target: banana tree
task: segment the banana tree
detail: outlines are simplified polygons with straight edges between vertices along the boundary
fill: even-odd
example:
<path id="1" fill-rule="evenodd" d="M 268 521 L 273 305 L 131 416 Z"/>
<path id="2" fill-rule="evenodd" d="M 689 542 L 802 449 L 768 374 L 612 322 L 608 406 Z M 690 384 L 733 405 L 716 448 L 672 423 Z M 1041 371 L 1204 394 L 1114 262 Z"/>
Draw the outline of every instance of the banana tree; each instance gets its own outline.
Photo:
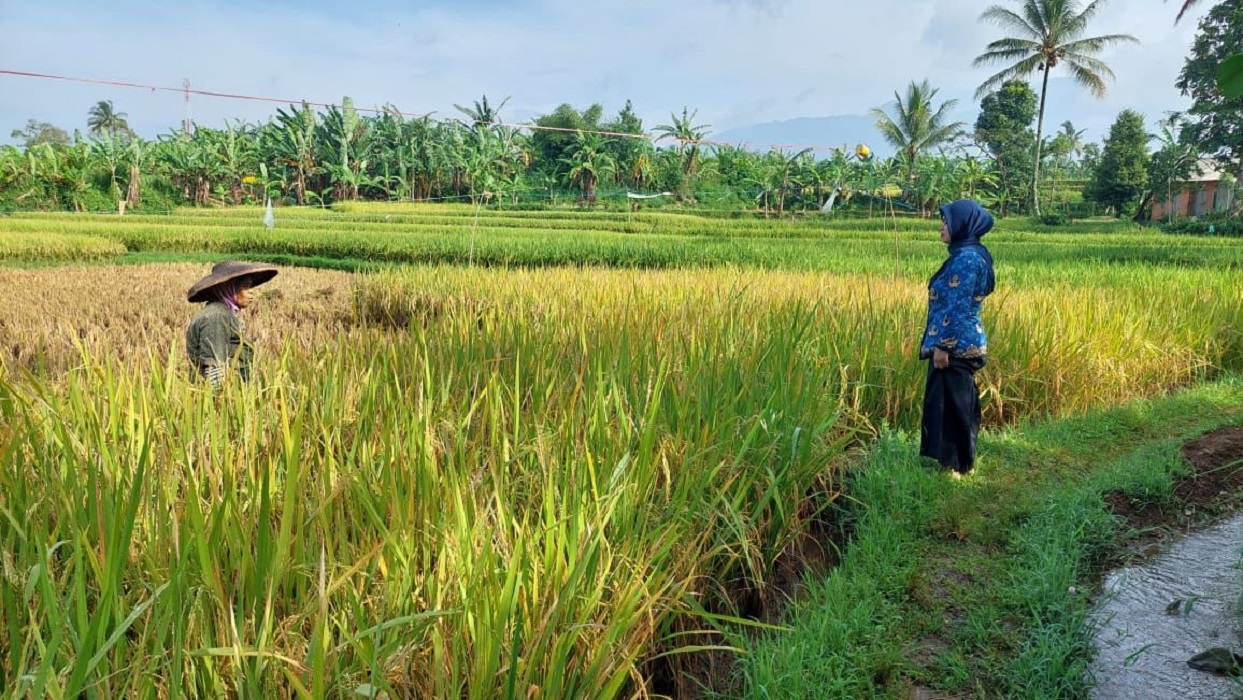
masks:
<path id="1" fill-rule="evenodd" d="M 142 173 L 150 163 L 153 148 L 151 143 L 135 136 L 128 143 L 125 149 L 125 161 L 128 171 L 126 194 L 126 202 L 128 207 L 137 207 L 141 202 L 141 179 Z"/>
<path id="2" fill-rule="evenodd" d="M 80 140 L 71 145 L 41 143 L 26 150 L 26 166 L 29 176 L 51 195 L 53 205 L 58 207 L 68 204 L 76 211 L 84 211 L 86 196 L 90 189 L 90 174 L 94 163 L 89 143 Z"/>
<path id="3" fill-rule="evenodd" d="M 267 139 L 264 149 L 276 163 L 283 165 L 293 172 L 293 189 L 296 202 L 300 205 L 306 203 L 309 181 L 319 173 L 316 158 L 316 147 L 317 117 L 313 109 L 304 102 L 300 108 L 292 107 L 289 112 L 278 108 L 273 128 L 263 132 Z"/>
<path id="4" fill-rule="evenodd" d="M 959 173 L 959 192 L 961 196 L 973 199 L 977 198 L 977 190 L 981 187 L 995 187 L 997 182 L 995 174 L 990 171 L 986 165 L 974 157 L 970 156 L 962 161 Z"/>
<path id="5" fill-rule="evenodd" d="M 574 149 L 569 157 L 561 159 L 569 169 L 568 176 L 571 183 L 577 182 L 586 202 L 593 202 L 596 195 L 596 188 L 600 178 L 614 171 L 616 164 L 611 155 L 607 153 L 604 147 L 604 139 L 598 134 L 579 131 L 575 132 Z"/>
<path id="6" fill-rule="evenodd" d="M 771 172 L 776 181 L 775 183 L 778 194 L 777 201 L 777 219 L 783 218 L 788 193 L 791 191 L 791 186 L 801 184 L 792 180 L 792 173 L 797 173 L 802 160 L 811 153 L 812 149 L 808 148 L 787 157 L 783 151 L 777 150 L 770 151 L 768 155 L 772 168 Z"/>
<path id="7" fill-rule="evenodd" d="M 157 167 L 177 186 L 181 189 L 186 200 L 200 206 L 206 205 L 210 201 L 213 174 L 216 170 L 211 152 L 213 135 L 209 129 L 197 129 L 192 138 L 179 130 L 160 137 L 155 148 L 154 159 Z"/>
<path id="8" fill-rule="evenodd" d="M 0 190 L 7 191 L 20 188 L 20 184 L 25 178 L 25 172 L 23 166 L 25 160 L 22 152 L 12 145 L 1 145 L 0 150 Z"/>
<path id="9" fill-rule="evenodd" d="M 227 193 L 228 201 L 234 204 L 240 204 L 245 196 L 247 177 L 253 178 L 260 164 L 257 158 L 257 137 L 244 122 L 230 123 L 226 121 L 224 130 L 212 132 L 210 151 L 215 161 L 215 171 Z"/>
<path id="10" fill-rule="evenodd" d="M 350 201 L 358 198 L 360 188 L 379 181 L 369 177 L 367 171 L 372 143 L 372 129 L 368 120 L 360 117 L 350 98 L 345 97 L 341 108 L 330 106 L 317 130 L 316 143 L 321 147 L 320 162 L 331 183 L 333 201 Z"/>
<path id="11" fill-rule="evenodd" d="M 104 131 L 90 139 L 90 151 L 92 159 L 108 173 L 109 195 L 114 202 L 122 197 L 118 183 L 118 171 L 126 164 L 126 145 L 113 131 Z"/>

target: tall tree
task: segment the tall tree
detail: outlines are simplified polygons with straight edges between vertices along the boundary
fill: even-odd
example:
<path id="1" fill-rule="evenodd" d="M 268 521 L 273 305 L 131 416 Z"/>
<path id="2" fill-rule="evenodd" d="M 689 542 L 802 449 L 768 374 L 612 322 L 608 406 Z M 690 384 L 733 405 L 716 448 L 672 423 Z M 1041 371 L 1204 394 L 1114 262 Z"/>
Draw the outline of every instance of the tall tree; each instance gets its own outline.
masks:
<path id="1" fill-rule="evenodd" d="M 59 144 L 66 145 L 70 143 L 70 137 L 66 131 L 49 123 L 38 121 L 30 118 L 23 129 L 15 129 L 10 133 L 11 138 L 18 140 L 21 144 L 23 149 L 28 149 L 33 146 L 43 143 Z"/>
<path id="2" fill-rule="evenodd" d="M 1033 214 L 1039 215 L 1039 175 L 1040 153 L 1049 77 L 1052 70 L 1063 63 L 1075 81 L 1099 98 L 1106 94 L 1106 78 L 1114 79 L 1113 71 L 1096 56 L 1107 47 L 1123 43 L 1139 43 L 1132 35 L 1112 34 L 1083 38 L 1106 0 L 1093 0 L 1081 9 L 1078 0 L 1011 0 L 1019 6 L 1017 12 L 1000 5 L 992 5 L 981 14 L 980 20 L 996 25 L 1012 34 L 987 45 L 986 52 L 975 59 L 974 67 L 1006 64 L 1002 70 L 986 79 L 977 90 L 977 97 L 984 95 L 998 85 L 1015 78 L 1025 78 L 1039 71 L 1043 73 L 1036 133 L 1034 143 L 1035 154 L 1031 192 Z"/>
<path id="3" fill-rule="evenodd" d="M 1059 135 L 1064 137 L 1069 147 L 1069 152 L 1072 156 L 1077 157 L 1082 153 L 1084 142 L 1084 135 L 1087 130 L 1076 130 L 1073 124 L 1069 119 L 1062 123 Z"/>
<path id="4" fill-rule="evenodd" d="M 1026 82 L 1014 80 L 1004 83 L 998 90 L 987 95 L 981 102 L 981 111 L 975 124 L 975 139 L 989 155 L 996 173 L 997 207 L 1003 216 L 1010 213 L 1012 205 L 1025 199 L 1023 192 L 1030 181 L 1033 166 L 1031 145 L 1034 132 L 1032 126 L 1036 116 L 1037 95 Z"/>
<path id="5" fill-rule="evenodd" d="M 651 141 L 646 138 L 641 120 L 634 110 L 631 101 L 627 100 L 615 119 L 602 125 L 604 131 L 622 134 L 633 134 L 634 137 L 611 137 L 608 142 L 610 152 L 617 164 L 618 176 L 639 188 L 646 185 L 651 176 L 652 166 Z"/>
<path id="6" fill-rule="evenodd" d="M 654 131 L 660 134 L 657 140 L 664 139 L 672 139 L 678 142 L 676 150 L 680 157 L 682 164 L 681 194 L 688 195 L 699 161 L 701 141 L 710 133 L 711 126 L 695 123 L 697 110 L 691 111 L 684 107 L 681 117 L 671 113 L 671 123 L 656 126 Z"/>
<path id="7" fill-rule="evenodd" d="M 132 133 L 127 121 L 127 115 L 123 112 L 117 112 L 112 100 L 99 101 L 88 111 L 88 127 L 90 135 L 97 136 L 109 135 L 127 139 Z"/>
<path id="8" fill-rule="evenodd" d="M 1150 137 L 1145 128 L 1143 116 L 1131 110 L 1123 110 L 1112 125 L 1104 147 L 1100 163 L 1091 182 L 1085 192 L 1085 197 L 1114 208 L 1117 215 L 1122 216 L 1144 191 L 1148 183 L 1148 169 L 1149 157 L 1147 147 Z"/>
<path id="9" fill-rule="evenodd" d="M 1243 97 L 1227 97 L 1218 88 L 1217 79 L 1219 66 L 1229 56 L 1243 52 L 1243 0 L 1223 0 L 1215 5 L 1201 21 L 1189 55 L 1176 83 L 1183 95 L 1191 97 L 1193 102 L 1187 114 L 1191 121 L 1186 127 L 1188 137 L 1207 155 L 1212 156 L 1222 169 L 1233 173 L 1237 176 L 1243 175 Z"/>
<path id="10" fill-rule="evenodd" d="M 963 133 L 964 122 L 959 121 L 949 122 L 949 115 L 958 102 L 952 98 L 935 107 L 933 101 L 939 90 L 932 87 L 928 80 L 917 83 L 913 81 L 909 84 L 905 99 L 895 91 L 895 113 L 891 115 L 881 108 L 873 108 L 870 113 L 877 118 L 876 126 L 886 141 L 897 148 L 904 161 L 905 177 L 908 184 L 913 182 L 913 170 L 917 157 L 925 150 L 951 141 Z"/>
<path id="11" fill-rule="evenodd" d="M 562 176 L 566 171 L 566 160 L 577 149 L 576 138 L 577 131 L 599 131 L 604 108 L 599 104 L 592 104 L 581 112 L 568 103 L 559 105 L 552 113 L 538 117 L 535 121 L 536 125 L 549 128 L 535 130 L 531 137 L 531 147 L 535 156 L 536 168 L 551 177 Z"/>

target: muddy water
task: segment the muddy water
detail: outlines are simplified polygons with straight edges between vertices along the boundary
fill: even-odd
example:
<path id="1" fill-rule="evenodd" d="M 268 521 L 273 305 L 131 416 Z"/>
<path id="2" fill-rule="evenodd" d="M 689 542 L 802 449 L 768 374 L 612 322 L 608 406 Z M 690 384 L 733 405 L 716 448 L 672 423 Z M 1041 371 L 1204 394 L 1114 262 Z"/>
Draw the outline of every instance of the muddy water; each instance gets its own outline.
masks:
<path id="1" fill-rule="evenodd" d="M 1144 564 L 1115 571 L 1105 581 L 1102 600 L 1094 616 L 1098 656 L 1092 667 L 1097 686 L 1091 697 L 1101 700 L 1128 698 L 1167 698 L 1190 699 L 1243 698 L 1243 682 L 1191 669 L 1186 660 L 1210 647 L 1224 647 L 1243 654 L 1243 622 L 1240 618 L 1240 597 L 1243 592 L 1243 573 L 1239 565 L 1243 550 L 1243 514 L 1225 522 L 1183 538 L 1161 555 Z"/>

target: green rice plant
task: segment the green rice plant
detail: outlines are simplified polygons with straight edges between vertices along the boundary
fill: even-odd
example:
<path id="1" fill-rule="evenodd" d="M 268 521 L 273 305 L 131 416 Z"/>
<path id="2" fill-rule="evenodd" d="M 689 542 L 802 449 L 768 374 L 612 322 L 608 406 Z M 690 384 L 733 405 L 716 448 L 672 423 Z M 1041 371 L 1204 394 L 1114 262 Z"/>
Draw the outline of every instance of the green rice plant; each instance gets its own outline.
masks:
<path id="1" fill-rule="evenodd" d="M 833 234 L 834 238 L 757 236 L 724 228 L 725 235 L 664 235 L 570 228 L 543 229 L 533 218 L 531 227 L 474 225 L 382 223 L 324 220 L 333 214 L 317 210 L 314 218 L 303 218 L 270 232 L 260 227 L 257 218 L 215 217 L 86 217 L 23 215 L 0 219 L 0 232 L 31 234 L 81 234 L 114 240 L 133 252 L 308 258 L 346 261 L 403 263 L 440 262 L 503 266 L 590 265 L 633 268 L 715 267 L 732 265 L 764 269 L 820 270 L 925 277 L 932 273 L 945 251 L 935 236 L 915 231 L 894 236 L 879 231 Z M 1005 283 L 1029 278 L 1043 284 L 1070 276 L 1090 280 L 1104 266 L 1136 266 L 1232 268 L 1243 264 L 1243 247 L 1221 240 L 1204 240 L 1202 244 L 1170 247 L 1160 234 L 1118 236 L 1109 234 L 1056 235 L 1001 231 L 989 239 Z M 803 235 L 795 229 L 777 228 L 775 232 Z"/>
<path id="2" fill-rule="evenodd" d="M 5 374 L 1 481 L 7 515 L 22 514 L 21 527 L 0 529 L 4 552 L 14 552 L 0 611 L 12 631 L 3 669 L 22 694 L 152 696 L 177 688 L 192 696 L 343 696 L 362 688 L 403 696 L 609 697 L 644 691 L 646 664 L 677 662 L 688 634 L 716 636 L 699 611 L 733 615 L 731 591 L 762 586 L 776 556 L 816 504 L 832 498 L 833 462 L 852 434 L 839 404 L 823 400 L 819 363 L 802 361 L 810 315 L 794 306 L 744 320 L 702 307 L 730 308 L 731 294 L 685 288 L 681 297 L 657 297 L 620 283 L 598 297 L 615 313 L 581 317 L 583 276 L 535 317 L 510 317 L 484 305 L 451 307 L 430 327 L 346 331 L 313 354 L 290 342 L 268 364 L 262 380 L 215 394 L 187 381 L 177 353 L 123 361 L 83 347 L 78 367 L 56 377 Z M 516 287 L 548 283 L 535 277 L 511 280 Z"/>
<path id="3" fill-rule="evenodd" d="M 510 226 L 447 229 L 349 220 L 363 212 L 303 212 L 287 230 L 237 224 L 231 212 L 166 218 L 25 216 L 0 219 L 0 236 L 93 235 L 138 251 L 231 255 L 305 255 L 393 262 L 449 261 L 475 264 L 398 267 L 355 277 L 292 270 L 260 290 L 251 328 L 261 348 L 257 381 L 215 393 L 187 380 L 178 340 L 190 312 L 181 295 L 203 266 L 0 270 L 10 301 L 0 311 L 7 336 L 0 371 L 0 681 L 20 695 L 66 697 L 247 696 L 613 697 L 649 693 L 698 649 L 732 645 L 722 629 L 755 614 L 778 555 L 841 490 L 846 450 L 889 424 L 908 428 L 916 422 L 924 367 L 914 356 L 925 310 L 925 282 L 945 250 L 922 232 L 891 234 L 864 231 L 831 241 L 792 237 L 657 235 Z M 993 348 L 981 378 L 989 424 L 1071 413 L 1185 386 L 1240 367 L 1241 302 L 1233 292 L 1239 249 L 1218 243 L 1163 249 L 1160 237 L 1088 234 L 1072 239 L 999 231 L 993 244 L 1001 284 L 984 308 Z"/>
<path id="4" fill-rule="evenodd" d="M 672 300 L 718 314 L 771 313 L 790 308 L 807 315 L 810 334 L 798 340 L 827 388 L 851 413 L 872 422 L 911 426 L 917 418 L 924 367 L 913 357 L 924 320 L 923 286 L 919 282 L 861 275 L 689 271 L 639 275 L 623 271 L 516 270 L 505 272 L 434 267 L 396 270 L 361 278 L 355 298 L 355 310 L 362 320 L 401 327 L 413 322 L 433 328 L 443 314 L 483 318 L 519 308 L 532 323 L 544 323 L 545 313 L 584 319 L 586 323 L 608 323 L 607 315 L 626 313 L 617 308 L 617 288 L 627 289 L 648 308 L 660 308 Z M 1064 415 L 1192 384 L 1243 364 L 1243 338 L 1237 330 L 1243 308 L 1229 291 L 1233 283 L 1230 273 L 1188 270 L 1175 273 L 1128 267 L 1102 271 L 1092 284 L 1087 280 L 1003 289 L 986 302 L 984 320 L 990 332 L 990 362 L 980 376 L 987 420 L 1000 425 L 1028 415 Z M 548 292 L 557 289 L 578 289 L 572 303 Z M 717 298 L 692 291 L 701 288 L 717 290 Z"/>

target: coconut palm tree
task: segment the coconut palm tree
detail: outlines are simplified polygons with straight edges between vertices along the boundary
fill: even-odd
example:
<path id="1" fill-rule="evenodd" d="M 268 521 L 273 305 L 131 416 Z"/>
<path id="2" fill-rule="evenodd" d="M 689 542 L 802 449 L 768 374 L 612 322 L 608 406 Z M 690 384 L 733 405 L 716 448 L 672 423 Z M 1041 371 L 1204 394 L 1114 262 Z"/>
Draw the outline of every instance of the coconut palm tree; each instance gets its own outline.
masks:
<path id="1" fill-rule="evenodd" d="M 1076 130 L 1073 124 L 1070 120 L 1066 120 L 1061 125 L 1061 130 L 1060 135 L 1065 138 L 1070 150 L 1070 154 L 1077 158 L 1082 152 L 1086 130 Z"/>
<path id="2" fill-rule="evenodd" d="M 1113 79 L 1113 71 L 1095 56 L 1107 47 L 1123 43 L 1139 43 L 1135 37 L 1125 34 L 1113 34 L 1083 38 L 1091 22 L 1106 0 L 1093 0 L 1081 9 L 1079 0 L 1011 0 L 1019 6 L 1017 12 L 1000 5 L 992 5 L 980 15 L 981 20 L 998 26 L 1014 35 L 992 41 L 986 48 L 986 52 L 975 59 L 974 67 L 1007 63 L 1003 69 L 983 82 L 976 92 L 977 100 L 1008 80 L 1024 79 L 1038 71 L 1043 73 L 1035 141 L 1035 156 L 1031 189 L 1032 213 L 1039 216 L 1039 197 L 1040 149 L 1050 71 L 1063 63 L 1075 81 L 1099 98 L 1106 94 L 1106 78 Z"/>
<path id="3" fill-rule="evenodd" d="M 1183 17 L 1194 5 L 1198 4 L 1199 0 L 1185 0 L 1177 16 L 1176 21 L 1180 21 Z"/>
<path id="4" fill-rule="evenodd" d="M 698 110 L 691 111 L 684 107 L 681 117 L 671 113 L 671 124 L 655 126 L 654 132 L 661 135 L 656 140 L 671 139 L 678 141 L 676 151 L 682 163 L 680 194 L 685 195 L 689 193 L 696 170 L 699 163 L 700 143 L 710 132 L 710 125 L 694 124 Z"/>
<path id="5" fill-rule="evenodd" d="M 97 102 L 88 112 L 88 123 L 89 133 L 94 136 L 101 136 L 105 134 L 126 138 L 133 134 L 127 122 L 127 115 L 123 112 L 117 112 L 111 99 Z"/>
<path id="6" fill-rule="evenodd" d="M 908 87 L 905 99 L 895 91 L 895 113 L 891 115 L 881 108 L 873 108 L 870 113 L 877 118 L 876 126 L 886 141 L 897 148 L 904 162 L 906 182 L 910 185 L 913 181 L 914 165 L 918 156 L 925 150 L 951 141 L 963 133 L 964 121 L 948 122 L 948 116 L 958 102 L 953 99 L 947 100 L 934 108 L 933 101 L 939 90 L 932 87 L 928 80 L 918 83 L 912 81 Z"/>

